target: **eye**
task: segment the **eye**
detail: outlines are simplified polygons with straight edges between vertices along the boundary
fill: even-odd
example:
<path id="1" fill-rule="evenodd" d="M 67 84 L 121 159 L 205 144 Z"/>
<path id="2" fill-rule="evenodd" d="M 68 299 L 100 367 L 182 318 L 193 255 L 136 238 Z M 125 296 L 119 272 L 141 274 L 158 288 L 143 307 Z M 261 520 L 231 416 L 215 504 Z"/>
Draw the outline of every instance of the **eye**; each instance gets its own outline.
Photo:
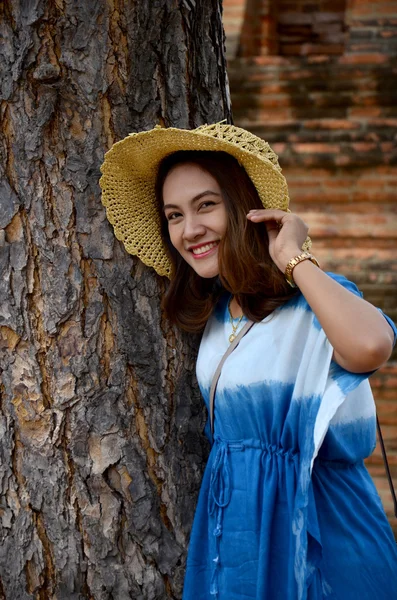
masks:
<path id="1" fill-rule="evenodd" d="M 199 209 L 204 208 L 208 208 L 206 207 L 212 206 L 216 204 L 214 201 L 206 201 L 202 203 L 201 202 Z"/>
<path id="2" fill-rule="evenodd" d="M 177 218 L 181 216 L 181 213 L 175 212 L 170 212 L 166 217 L 167 221 L 175 220 Z"/>

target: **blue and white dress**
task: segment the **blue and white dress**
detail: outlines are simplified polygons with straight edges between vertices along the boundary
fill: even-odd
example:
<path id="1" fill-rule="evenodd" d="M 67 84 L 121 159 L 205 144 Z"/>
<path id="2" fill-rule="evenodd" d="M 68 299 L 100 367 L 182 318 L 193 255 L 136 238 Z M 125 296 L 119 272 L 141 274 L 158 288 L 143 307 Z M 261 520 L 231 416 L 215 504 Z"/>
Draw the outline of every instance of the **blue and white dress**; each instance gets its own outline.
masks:
<path id="1" fill-rule="evenodd" d="M 183 600 L 391 600 L 397 597 L 397 548 L 379 497 L 362 460 L 374 451 L 376 440 L 375 408 L 367 374 L 349 373 L 332 361 L 333 349 L 318 321 L 303 296 L 299 294 L 252 328 L 225 362 L 218 383 L 215 401 L 215 430 L 213 444 L 203 479 L 190 540 Z M 207 324 L 201 343 L 197 364 L 197 376 L 204 399 L 208 406 L 211 381 L 217 366 L 229 345 L 230 326 L 227 304 L 229 297 L 224 295 Z M 356 286 L 343 277 L 329 274 L 344 287 L 361 296 Z"/>

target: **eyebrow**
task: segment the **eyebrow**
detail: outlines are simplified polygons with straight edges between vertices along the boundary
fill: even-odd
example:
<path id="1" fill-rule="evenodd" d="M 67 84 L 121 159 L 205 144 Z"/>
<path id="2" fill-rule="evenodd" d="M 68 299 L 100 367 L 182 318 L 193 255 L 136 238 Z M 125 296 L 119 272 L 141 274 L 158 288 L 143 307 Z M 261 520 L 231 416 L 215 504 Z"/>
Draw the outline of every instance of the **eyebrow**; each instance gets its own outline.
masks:
<path id="1" fill-rule="evenodd" d="M 203 197 L 208 195 L 212 195 L 220 197 L 222 195 L 218 193 L 211 190 L 207 190 L 198 194 L 191 199 L 191 204 L 195 203 Z M 174 208 L 178 209 L 180 207 L 177 205 L 172 204 L 168 204 L 163 206 L 163 212 L 167 209 Z"/>

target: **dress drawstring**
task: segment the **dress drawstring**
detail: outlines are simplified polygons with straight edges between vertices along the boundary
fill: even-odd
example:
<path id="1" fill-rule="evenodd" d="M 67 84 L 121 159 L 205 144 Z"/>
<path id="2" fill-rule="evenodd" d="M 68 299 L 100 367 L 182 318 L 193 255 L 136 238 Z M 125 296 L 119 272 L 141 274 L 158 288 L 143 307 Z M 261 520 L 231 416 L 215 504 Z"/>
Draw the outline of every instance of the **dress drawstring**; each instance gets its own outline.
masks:
<path id="1" fill-rule="evenodd" d="M 210 522 L 213 522 L 212 539 L 212 571 L 210 589 L 210 594 L 216 598 L 218 595 L 218 578 L 220 567 L 220 539 L 222 534 L 223 514 L 224 510 L 230 502 L 232 490 L 231 472 L 229 462 L 229 457 L 230 447 L 234 450 L 244 450 L 244 445 L 224 441 L 216 438 L 215 443 L 218 447 L 217 451 L 211 471 L 208 501 L 208 511 Z"/>
<path id="2" fill-rule="evenodd" d="M 211 471 L 209 502 L 209 514 L 213 514 L 216 507 L 223 508 L 229 505 L 231 494 L 230 468 L 228 462 L 228 443 L 217 441 L 218 449 Z"/>

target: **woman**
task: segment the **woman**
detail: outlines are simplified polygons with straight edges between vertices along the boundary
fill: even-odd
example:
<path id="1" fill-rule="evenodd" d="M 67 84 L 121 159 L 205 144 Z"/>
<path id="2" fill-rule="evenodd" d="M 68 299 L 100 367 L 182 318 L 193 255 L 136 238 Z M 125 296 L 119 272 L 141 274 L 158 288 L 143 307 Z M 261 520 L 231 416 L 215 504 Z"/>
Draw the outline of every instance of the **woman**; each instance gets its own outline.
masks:
<path id="1" fill-rule="evenodd" d="M 163 304 L 171 321 L 188 331 L 204 330 L 197 363 L 197 377 L 207 407 L 216 367 L 247 321 L 254 323 L 222 366 L 216 389 L 213 436 L 207 425 L 207 433 L 213 444 L 202 484 L 190 541 L 183 597 L 187 600 L 316 600 L 332 598 L 336 600 L 386 600 L 397 596 L 397 554 L 394 540 L 375 488 L 362 462 L 375 447 L 375 409 L 367 377 L 389 358 L 397 331 L 390 320 L 364 300 L 355 285 L 340 276 L 324 273 L 311 253 L 306 223 L 288 211 L 288 190 L 276 157 L 266 142 L 233 125 L 217 124 L 190 131 L 160 128 L 130 136 L 117 144 L 106 156 L 101 184 L 108 217 L 128 250 L 171 280 Z"/>

